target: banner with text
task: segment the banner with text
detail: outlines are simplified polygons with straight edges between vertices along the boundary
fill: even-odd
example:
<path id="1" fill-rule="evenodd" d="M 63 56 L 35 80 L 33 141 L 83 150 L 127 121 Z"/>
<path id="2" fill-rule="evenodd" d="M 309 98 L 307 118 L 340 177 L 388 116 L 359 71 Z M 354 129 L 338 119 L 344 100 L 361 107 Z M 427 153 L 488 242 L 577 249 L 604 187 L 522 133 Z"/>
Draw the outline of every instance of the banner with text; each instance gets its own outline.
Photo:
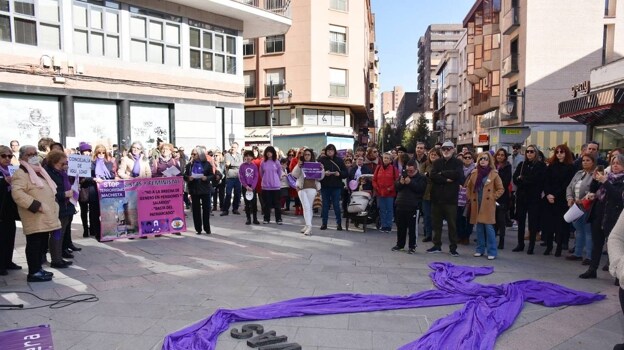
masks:
<path id="1" fill-rule="evenodd" d="M 108 241 L 116 239 L 183 232 L 187 229 L 184 214 L 184 205 L 182 200 L 183 190 L 183 177 L 170 177 L 168 178 L 147 178 L 127 180 L 107 181 L 98 184 L 101 214 L 101 241 Z"/>

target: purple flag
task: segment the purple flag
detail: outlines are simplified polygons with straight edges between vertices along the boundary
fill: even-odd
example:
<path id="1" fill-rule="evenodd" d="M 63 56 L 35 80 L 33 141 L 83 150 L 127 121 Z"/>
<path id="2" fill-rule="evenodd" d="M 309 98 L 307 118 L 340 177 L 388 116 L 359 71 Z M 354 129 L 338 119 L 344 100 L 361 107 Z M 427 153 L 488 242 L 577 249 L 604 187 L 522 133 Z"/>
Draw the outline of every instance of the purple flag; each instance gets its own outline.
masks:
<path id="1" fill-rule="evenodd" d="M 438 306 L 457 304 L 465 304 L 464 308 L 435 322 L 421 338 L 400 348 L 401 350 L 416 349 L 493 349 L 497 336 L 510 327 L 521 311 L 525 301 L 551 307 L 566 305 L 582 305 L 605 299 L 604 295 L 576 291 L 553 283 L 531 280 L 525 280 L 499 285 L 482 285 L 472 282 L 476 276 L 487 275 L 493 272 L 493 267 L 479 267 L 457 266 L 450 263 L 435 262 L 428 265 L 434 270 L 430 275 L 438 290 L 429 290 L 406 296 L 339 294 L 293 299 L 266 305 L 233 310 L 219 309 L 209 318 L 167 336 L 163 344 L 162 350 L 195 349 L 215 349 L 218 336 L 234 322 L 263 320 L 311 315 L 322 315 L 363 312 Z"/>

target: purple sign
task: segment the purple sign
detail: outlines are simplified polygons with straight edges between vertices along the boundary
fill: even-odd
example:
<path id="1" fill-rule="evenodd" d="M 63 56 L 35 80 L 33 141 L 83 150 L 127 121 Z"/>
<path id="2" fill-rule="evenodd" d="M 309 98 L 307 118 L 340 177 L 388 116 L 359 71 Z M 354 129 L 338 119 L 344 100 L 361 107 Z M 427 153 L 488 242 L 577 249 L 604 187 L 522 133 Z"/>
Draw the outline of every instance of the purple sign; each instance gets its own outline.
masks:
<path id="1" fill-rule="evenodd" d="M 49 325 L 42 325 L 38 326 L 12 330 L 0 332 L 0 344 L 2 344 L 2 349 L 7 350 L 25 350 L 29 349 L 52 350 L 54 349 L 52 339 L 51 329 Z"/>
<path id="2" fill-rule="evenodd" d="M 302 170 L 305 179 L 312 179 L 319 180 L 322 178 L 322 174 L 323 170 L 321 163 L 315 162 L 305 162 L 302 166 L 301 170 Z"/>
<path id="3" fill-rule="evenodd" d="M 347 153 L 348 150 L 346 149 L 340 149 L 342 150 L 337 150 L 337 156 L 339 156 L 339 157 L 344 159 L 346 157 Z"/>

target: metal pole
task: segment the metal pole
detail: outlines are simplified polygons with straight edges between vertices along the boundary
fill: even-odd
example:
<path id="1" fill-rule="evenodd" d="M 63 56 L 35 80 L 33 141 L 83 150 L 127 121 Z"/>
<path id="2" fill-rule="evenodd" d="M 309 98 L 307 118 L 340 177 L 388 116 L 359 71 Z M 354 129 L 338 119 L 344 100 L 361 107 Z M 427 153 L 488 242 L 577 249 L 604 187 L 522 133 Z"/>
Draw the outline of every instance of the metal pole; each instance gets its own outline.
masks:
<path id="1" fill-rule="evenodd" d="M 526 86 L 522 91 L 521 95 L 520 95 L 522 98 L 522 105 L 521 122 L 521 127 L 524 127 L 525 114 L 525 110 L 526 92 Z"/>
<path id="2" fill-rule="evenodd" d="M 274 89 L 272 80 L 270 80 L 270 128 L 269 133 L 270 145 L 273 146 L 273 126 L 274 110 L 273 101 Z"/>

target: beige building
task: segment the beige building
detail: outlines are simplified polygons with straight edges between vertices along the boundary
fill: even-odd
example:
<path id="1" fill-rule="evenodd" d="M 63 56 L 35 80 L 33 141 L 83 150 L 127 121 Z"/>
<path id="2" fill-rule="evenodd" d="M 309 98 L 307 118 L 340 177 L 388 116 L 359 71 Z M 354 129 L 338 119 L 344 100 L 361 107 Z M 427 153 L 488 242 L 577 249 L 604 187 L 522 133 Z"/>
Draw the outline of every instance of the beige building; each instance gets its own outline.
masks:
<path id="1" fill-rule="evenodd" d="M 328 1 L 298 0 L 291 2 L 292 26 L 286 35 L 265 37 L 245 42 L 244 74 L 245 78 L 245 131 L 247 144 L 269 144 L 272 135 L 274 144 L 282 149 L 307 145 L 317 150 L 330 142 L 335 143 L 338 148 L 352 148 L 355 140 L 364 144 L 368 143 L 368 128 L 374 125 L 373 113 L 375 98 L 378 88 L 378 61 L 376 53 L 374 31 L 374 19 L 369 0 L 361 1 L 334 0 Z M 271 119 L 271 99 L 275 118 Z M 271 81 L 273 85 L 273 100 L 271 97 Z"/>
<path id="2" fill-rule="evenodd" d="M 392 91 L 386 91 L 382 92 L 381 96 L 381 100 L 382 106 L 381 113 L 384 115 L 391 111 L 396 111 L 405 93 L 403 87 L 399 86 L 394 86 Z"/>
<path id="3" fill-rule="evenodd" d="M 74 147 L 81 141 L 128 147 L 131 141 L 141 141 L 146 148 L 154 148 L 157 138 L 188 147 L 200 144 L 210 147 L 227 148 L 232 141 L 244 142 L 244 116 L 243 39 L 287 33 L 292 22 L 289 16 L 289 1 L 264 1 L 182 0 L 160 1 L 134 0 L 120 1 L 77 0 L 19 1 L 0 1 L 0 121 L 4 127 L 0 143 L 5 144 L 15 138 L 23 144 L 35 144 L 40 137 L 48 136 Z"/>

